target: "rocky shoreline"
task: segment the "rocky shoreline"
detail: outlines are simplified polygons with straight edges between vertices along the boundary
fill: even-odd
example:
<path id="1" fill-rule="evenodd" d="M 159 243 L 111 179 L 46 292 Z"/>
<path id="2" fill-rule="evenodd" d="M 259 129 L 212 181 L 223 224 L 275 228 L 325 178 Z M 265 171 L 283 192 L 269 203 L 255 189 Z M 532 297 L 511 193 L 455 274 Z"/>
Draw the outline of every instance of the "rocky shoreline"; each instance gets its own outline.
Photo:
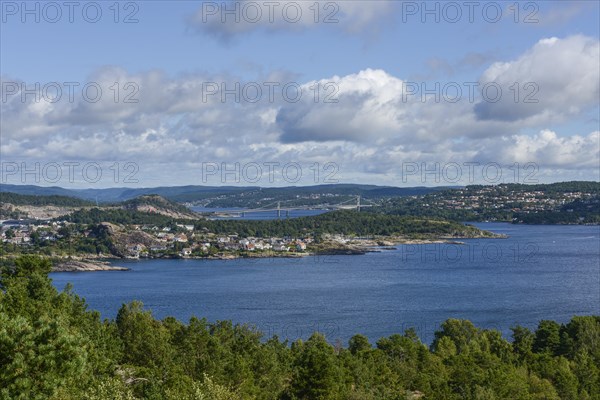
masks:
<path id="1" fill-rule="evenodd" d="M 450 244 L 457 245 L 464 245 L 464 242 L 456 240 L 458 238 L 414 239 L 409 239 L 401 237 L 388 237 L 383 240 L 368 239 L 350 240 L 346 243 L 340 243 L 328 242 L 304 252 L 256 252 L 230 253 L 224 252 L 202 257 L 196 256 L 177 257 L 173 256 L 161 257 L 151 257 L 147 259 L 164 259 L 168 258 L 175 259 L 224 260 L 267 258 L 299 258 L 311 256 L 350 255 L 362 255 L 374 252 L 396 250 L 398 245 Z M 55 263 L 52 272 L 84 272 L 107 271 L 126 271 L 130 268 L 114 266 L 105 257 L 96 260 L 93 254 L 88 257 L 77 259 L 62 260 Z M 506 238 L 506 235 L 493 234 L 492 236 L 483 236 L 479 238 Z M 117 260 L 123 259 L 116 257 L 108 257 Z"/>
<path id="2" fill-rule="evenodd" d="M 52 268 L 52 272 L 86 272 L 109 271 L 127 271 L 130 269 L 123 267 L 110 265 L 110 263 L 105 261 L 76 260 L 75 260 L 67 260 L 61 261 L 55 263 Z"/>
<path id="3" fill-rule="evenodd" d="M 323 246 L 304 252 L 254 252 L 232 253 L 218 253 L 213 255 L 200 257 L 196 256 L 176 257 L 184 259 L 219 260 L 229 260 L 249 258 L 299 258 L 313 256 L 346 255 L 363 255 L 369 253 L 385 251 L 396 250 L 398 245 L 414 245 L 437 244 L 465 245 L 465 242 L 459 241 L 454 239 L 439 238 L 441 239 L 415 239 L 396 238 L 388 240 L 369 240 L 351 241 L 346 244 L 333 245 L 329 243 Z M 506 238 L 506 235 L 497 235 L 489 238 Z"/>

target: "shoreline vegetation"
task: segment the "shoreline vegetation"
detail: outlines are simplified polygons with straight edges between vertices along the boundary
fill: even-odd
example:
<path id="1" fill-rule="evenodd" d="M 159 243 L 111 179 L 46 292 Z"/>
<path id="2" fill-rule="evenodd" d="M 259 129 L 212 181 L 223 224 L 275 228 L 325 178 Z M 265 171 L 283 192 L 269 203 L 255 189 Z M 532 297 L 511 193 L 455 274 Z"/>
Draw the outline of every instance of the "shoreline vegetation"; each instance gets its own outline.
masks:
<path id="1" fill-rule="evenodd" d="M 138 301 L 122 305 L 114 319 L 101 319 L 100 312 L 89 310 L 84 299 L 77 296 L 69 286 L 59 293 L 49 277 L 51 262 L 35 256 L 24 256 L 11 260 L 0 260 L 0 399 L 23 400 L 156 400 L 482 400 L 511 399 L 534 400 L 600 400 L 600 315 L 573 316 L 567 321 L 540 320 L 535 330 L 515 324 L 510 342 L 498 330 L 479 328 L 467 319 L 448 319 L 437 326 L 432 343 L 423 343 L 414 327 L 373 341 L 358 332 L 344 344 L 315 331 L 307 340 L 284 341 L 275 335 L 269 337 L 252 325 L 221 321 L 214 322 L 194 317 L 185 323 L 170 316 L 160 320 Z"/>

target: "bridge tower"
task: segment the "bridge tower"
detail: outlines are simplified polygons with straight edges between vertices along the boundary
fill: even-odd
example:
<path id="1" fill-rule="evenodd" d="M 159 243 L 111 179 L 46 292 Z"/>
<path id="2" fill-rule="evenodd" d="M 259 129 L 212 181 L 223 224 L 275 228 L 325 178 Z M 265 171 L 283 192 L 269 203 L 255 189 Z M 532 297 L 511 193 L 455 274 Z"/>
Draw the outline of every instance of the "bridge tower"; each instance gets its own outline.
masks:
<path id="1" fill-rule="evenodd" d="M 358 212 L 360 212 L 361 204 L 361 197 L 359 194 L 357 197 L 357 203 L 356 207 Z"/>
<path id="2" fill-rule="evenodd" d="M 280 202 L 277 202 L 277 214 L 278 220 L 281 216 L 281 211 Z"/>

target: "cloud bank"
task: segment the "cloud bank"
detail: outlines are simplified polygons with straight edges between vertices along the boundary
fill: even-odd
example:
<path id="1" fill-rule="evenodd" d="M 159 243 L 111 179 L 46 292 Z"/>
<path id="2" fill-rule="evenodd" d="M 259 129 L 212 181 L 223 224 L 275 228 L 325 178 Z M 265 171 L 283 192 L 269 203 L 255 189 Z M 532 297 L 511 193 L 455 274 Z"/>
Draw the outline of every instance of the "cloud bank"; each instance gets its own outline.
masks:
<path id="1" fill-rule="evenodd" d="M 3 105 L 1 151 L 4 159 L 43 160 L 126 160 L 140 163 L 140 174 L 146 174 L 147 181 L 161 177 L 179 184 L 199 182 L 175 171 L 195 170 L 204 162 L 228 162 L 301 161 L 306 164 L 332 162 L 339 166 L 339 180 L 396 184 L 404 162 L 495 162 L 507 165 L 532 162 L 548 170 L 562 168 L 565 178 L 597 179 L 600 162 L 600 135 L 597 120 L 566 129 L 558 123 L 581 120 L 599 107 L 599 41 L 588 37 L 544 38 L 515 60 L 492 63 L 474 82 L 496 82 L 505 94 L 498 102 L 487 102 L 478 90 L 472 100 L 466 94 L 456 100 L 409 94 L 408 82 L 381 69 L 367 69 L 351 74 L 304 82 L 280 81 L 274 86 L 272 76 L 252 82 L 242 81 L 233 76 L 196 73 L 173 77 L 155 69 L 135 74 L 116 66 L 108 66 L 93 72 L 74 92 L 73 102 L 64 92 L 61 100 L 50 102 L 14 91 L 14 86 L 30 88 L 35 84 L 7 76 L 1 76 Z M 539 87 L 538 103 L 515 102 L 510 87 L 515 82 L 535 82 Z M 102 95 L 95 103 L 86 99 L 79 89 L 92 82 L 102 88 Z"/>

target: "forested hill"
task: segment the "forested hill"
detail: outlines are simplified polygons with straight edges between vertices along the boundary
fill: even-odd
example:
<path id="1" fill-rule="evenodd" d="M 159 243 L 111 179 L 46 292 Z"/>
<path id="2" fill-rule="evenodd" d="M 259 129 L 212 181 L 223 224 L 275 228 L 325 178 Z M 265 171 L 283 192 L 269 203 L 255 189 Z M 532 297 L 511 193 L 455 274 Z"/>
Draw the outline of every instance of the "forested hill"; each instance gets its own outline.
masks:
<path id="1" fill-rule="evenodd" d="M 28 212 L 23 210 L 19 211 L 12 210 L 13 207 L 21 207 L 21 209 L 27 209 L 27 207 L 37 207 L 42 209 L 45 207 L 62 207 L 65 211 L 59 217 L 78 211 L 84 213 L 89 212 L 89 208 L 102 209 L 107 216 L 118 215 L 114 211 L 119 209 L 131 212 L 140 212 L 148 214 L 159 214 L 168 217 L 186 219 L 196 219 L 200 217 L 188 208 L 178 203 L 169 200 L 157 195 L 144 195 L 133 199 L 118 203 L 110 204 L 104 204 L 98 208 L 95 203 L 72 197 L 57 195 L 25 195 L 7 192 L 0 192 L 0 207 L 5 214 L 18 214 L 24 217 L 28 217 Z M 11 210 L 6 212 L 4 205 L 7 205 Z"/>
<path id="2" fill-rule="evenodd" d="M 494 237 L 491 233 L 453 221 L 405 216 L 400 216 L 359 212 L 348 210 L 341 210 L 310 217 L 305 217 L 281 220 L 268 220 L 262 221 L 224 220 L 202 221 L 197 224 L 200 229 L 205 227 L 214 232 L 237 233 L 244 236 L 293 236 L 297 237 L 314 236 L 319 237 L 324 234 L 336 234 L 364 236 L 399 236 L 419 238 L 458 237 Z"/>
<path id="3" fill-rule="evenodd" d="M 585 193 L 600 193 L 600 182 L 590 181 L 567 181 L 565 182 L 561 182 L 546 184 L 508 184 L 498 185 L 503 191 L 514 192 L 543 192 L 549 195 L 560 193 L 574 193 L 578 192 Z M 466 187 L 471 188 L 484 187 L 481 186 L 472 185 Z"/>
<path id="4" fill-rule="evenodd" d="M 421 196 L 389 199 L 382 202 L 381 210 L 390 214 L 437 217 L 460 221 L 503 221 L 519 223 L 549 223 L 553 224 L 568 223 L 600 223 L 600 182 L 574 181 L 549 184 L 524 185 L 520 184 L 507 184 L 483 186 L 479 185 L 468 186 L 464 188 L 442 191 Z"/>
<path id="5" fill-rule="evenodd" d="M 27 195 L 8 192 L 0 192 L 0 203 L 8 203 L 17 206 L 29 205 L 30 206 L 47 206 L 70 207 L 82 207 L 94 205 L 92 202 L 78 198 L 60 195 Z"/>
<path id="6" fill-rule="evenodd" d="M 69 289 L 58 293 L 48 277 L 50 261 L 28 256 L 3 265 L 0 277 L 0 400 L 129 400 L 154 399 L 177 400 L 505 400 L 600 400 L 600 316 L 576 316 L 564 324 L 542 319 L 535 331 L 519 326 L 512 327 L 512 341 L 508 341 L 497 331 L 478 328 L 467 320 L 449 319 L 442 323 L 430 345 L 422 343 L 413 328 L 373 342 L 358 333 L 346 343 L 330 344 L 334 339 L 315 332 L 307 341 L 283 342 L 276 337 L 269 338 L 250 326 L 192 318 L 186 324 L 171 317 L 158 320 L 138 302 L 122 305 L 115 319 L 102 321 L 99 313 L 87 310 L 86 303 Z"/>
<path id="7" fill-rule="evenodd" d="M 222 234 L 235 234 L 245 237 L 270 237 L 275 236 L 280 237 L 287 236 L 298 237 L 311 236 L 319 237 L 324 234 L 336 234 L 366 236 L 391 236 L 395 235 L 418 238 L 461 237 L 493 237 L 490 233 L 457 222 L 438 219 L 404 216 L 388 215 L 377 213 L 366 213 L 347 210 L 341 210 L 315 216 L 275 220 L 211 220 L 203 219 L 195 221 L 195 228 L 199 231 L 205 230 Z M 181 222 L 163 215 L 144 212 L 116 209 L 103 209 L 93 208 L 77 211 L 63 219 L 78 224 L 98 224 L 102 222 L 109 222 L 117 224 L 152 224 L 160 227 L 167 226 L 175 226 L 175 222 Z"/>

